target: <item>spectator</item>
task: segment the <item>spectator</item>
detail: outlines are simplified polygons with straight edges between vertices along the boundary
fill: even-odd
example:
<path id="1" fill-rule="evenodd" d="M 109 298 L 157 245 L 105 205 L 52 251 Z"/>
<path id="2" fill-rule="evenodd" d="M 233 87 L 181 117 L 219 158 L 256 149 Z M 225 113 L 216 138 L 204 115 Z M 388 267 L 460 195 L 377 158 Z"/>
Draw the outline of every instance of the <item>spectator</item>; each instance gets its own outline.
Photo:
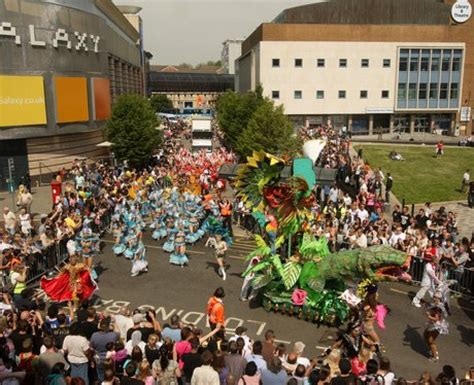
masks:
<path id="1" fill-rule="evenodd" d="M 202 355 L 202 366 L 195 369 L 191 381 L 191 385 L 220 385 L 219 375 L 211 366 L 213 359 L 212 353 L 208 351 L 204 351 Z"/>
<path id="2" fill-rule="evenodd" d="M 273 357 L 270 361 L 268 365 L 268 369 L 261 369 L 261 375 L 262 385 L 286 385 L 287 379 L 288 381 L 288 376 L 282 366 L 281 360 L 277 357 Z"/>

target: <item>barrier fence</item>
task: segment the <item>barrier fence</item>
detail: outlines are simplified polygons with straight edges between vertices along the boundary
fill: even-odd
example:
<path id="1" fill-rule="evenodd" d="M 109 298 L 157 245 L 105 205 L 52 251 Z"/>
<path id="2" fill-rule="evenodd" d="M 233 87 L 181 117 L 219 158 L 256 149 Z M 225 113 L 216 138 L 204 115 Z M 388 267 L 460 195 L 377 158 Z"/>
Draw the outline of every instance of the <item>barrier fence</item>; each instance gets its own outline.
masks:
<path id="1" fill-rule="evenodd" d="M 27 285 L 32 284 L 42 276 L 52 271 L 56 270 L 67 260 L 69 256 L 67 248 L 67 243 L 76 237 L 71 237 L 62 239 L 41 252 L 28 255 L 25 259 L 25 265 L 30 267 L 27 276 Z M 98 234 L 102 234 L 109 228 L 111 221 L 111 211 L 107 211 L 101 218 L 100 223 L 91 222 L 91 228 L 94 233 Z"/>

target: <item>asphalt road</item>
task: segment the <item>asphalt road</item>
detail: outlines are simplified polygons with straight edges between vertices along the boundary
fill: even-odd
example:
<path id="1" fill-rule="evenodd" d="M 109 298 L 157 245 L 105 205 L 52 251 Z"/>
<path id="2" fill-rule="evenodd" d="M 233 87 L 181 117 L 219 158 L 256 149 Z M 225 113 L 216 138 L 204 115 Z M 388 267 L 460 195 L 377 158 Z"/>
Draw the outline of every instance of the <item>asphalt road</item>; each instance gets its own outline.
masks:
<path id="1" fill-rule="evenodd" d="M 182 268 L 170 265 L 168 261 L 169 255 L 161 249 L 162 242 L 153 241 L 148 233 L 144 236 L 149 264 L 149 272 L 134 278 L 130 276 L 131 262 L 122 257 L 115 257 L 111 251 L 112 240 L 109 236 L 104 239 L 105 246 L 102 254 L 96 258 L 99 281 L 96 304 L 99 309 L 115 313 L 124 305 L 132 307 L 155 308 L 160 323 L 174 314 L 179 314 L 183 320 L 206 330 L 205 308 L 208 299 L 217 286 L 223 286 L 226 292 L 225 305 L 228 331 L 232 332 L 236 327 L 242 325 L 248 328 L 248 333 L 253 339 L 263 338 L 264 330 L 273 329 L 278 339 L 287 343 L 302 341 L 306 344 L 306 355 L 313 357 L 322 351 L 318 348 L 330 345 L 337 329 L 317 325 L 280 314 L 268 313 L 262 307 L 250 308 L 249 304 L 238 300 L 242 282 L 243 258 L 252 248 L 252 242 L 238 236 L 228 255 L 229 270 L 227 280 L 223 281 L 216 273 L 216 264 L 211 250 L 203 246 L 204 242 L 188 248 L 190 263 L 188 267 Z M 450 335 L 439 337 L 440 363 L 432 363 L 427 358 L 427 348 L 422 337 L 425 321 L 422 310 L 411 306 L 409 294 L 416 292 L 417 288 L 402 284 L 382 284 L 380 290 L 380 300 L 391 308 L 391 312 L 386 320 L 387 328 L 379 333 L 396 375 L 411 379 L 417 379 L 423 370 L 428 370 L 434 375 L 438 374 L 443 364 L 452 364 L 461 376 L 474 362 L 474 306 L 466 301 L 452 300 L 452 315 L 449 319 Z"/>

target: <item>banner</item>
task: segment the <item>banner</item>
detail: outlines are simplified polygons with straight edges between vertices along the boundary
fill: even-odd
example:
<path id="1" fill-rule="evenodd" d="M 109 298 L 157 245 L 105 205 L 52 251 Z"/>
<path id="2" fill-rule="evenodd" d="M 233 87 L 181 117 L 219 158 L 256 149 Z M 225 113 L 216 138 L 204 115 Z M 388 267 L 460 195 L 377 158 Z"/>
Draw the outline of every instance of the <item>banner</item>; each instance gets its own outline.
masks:
<path id="1" fill-rule="evenodd" d="M 0 127 L 39 125 L 44 125 L 47 121 L 45 106 L 44 84 L 42 76 L 18 76 L 0 75 Z"/>
<path id="2" fill-rule="evenodd" d="M 57 123 L 81 122 L 89 120 L 88 100 L 87 81 L 86 77 L 54 77 L 57 111 Z"/>
<path id="3" fill-rule="evenodd" d="M 94 120 L 101 121 L 110 118 L 111 114 L 111 106 L 110 85 L 109 80 L 105 78 L 93 78 L 94 104 L 94 109 L 95 113 Z"/>

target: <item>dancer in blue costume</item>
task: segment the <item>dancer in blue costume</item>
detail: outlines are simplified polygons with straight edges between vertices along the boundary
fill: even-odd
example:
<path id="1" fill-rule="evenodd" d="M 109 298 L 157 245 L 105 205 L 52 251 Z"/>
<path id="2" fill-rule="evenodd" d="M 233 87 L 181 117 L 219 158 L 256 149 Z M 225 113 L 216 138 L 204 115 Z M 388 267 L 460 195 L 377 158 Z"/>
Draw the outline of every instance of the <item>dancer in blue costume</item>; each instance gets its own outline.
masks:
<path id="1" fill-rule="evenodd" d="M 145 258 L 146 250 L 146 248 L 140 238 L 138 242 L 133 259 L 131 272 L 131 276 L 133 277 L 137 276 L 142 272 L 148 272 L 148 263 Z"/>
<path id="2" fill-rule="evenodd" d="M 166 232 L 167 230 L 167 239 L 163 245 L 163 250 L 169 253 L 173 252 L 175 248 L 174 241 L 177 230 L 175 226 L 175 220 L 172 216 L 167 219 Z"/>
<path id="3" fill-rule="evenodd" d="M 189 260 L 185 253 L 186 249 L 185 242 L 185 234 L 182 224 L 176 234 L 174 242 L 174 252 L 170 256 L 170 263 L 176 265 L 183 267 L 184 265 L 188 264 Z"/>
<path id="4" fill-rule="evenodd" d="M 117 219 L 119 220 L 114 220 L 112 224 L 112 232 L 115 242 L 114 246 L 112 248 L 113 251 L 116 256 L 118 256 L 124 253 L 126 249 L 125 238 L 126 240 L 125 233 L 125 225 L 121 219 Z"/>
<path id="5" fill-rule="evenodd" d="M 88 227 L 84 227 L 76 238 L 78 245 L 78 251 L 82 256 L 86 265 L 91 271 L 91 275 L 93 279 L 97 279 L 98 275 L 93 267 L 93 259 L 99 250 L 100 244 L 100 238 L 92 232 L 92 230 Z"/>
<path id="6" fill-rule="evenodd" d="M 152 236 L 153 239 L 158 240 L 165 238 L 167 234 L 167 231 L 165 221 L 165 217 L 162 213 L 161 210 L 159 210 L 155 212 L 154 220 L 150 227 L 154 229 Z"/>

